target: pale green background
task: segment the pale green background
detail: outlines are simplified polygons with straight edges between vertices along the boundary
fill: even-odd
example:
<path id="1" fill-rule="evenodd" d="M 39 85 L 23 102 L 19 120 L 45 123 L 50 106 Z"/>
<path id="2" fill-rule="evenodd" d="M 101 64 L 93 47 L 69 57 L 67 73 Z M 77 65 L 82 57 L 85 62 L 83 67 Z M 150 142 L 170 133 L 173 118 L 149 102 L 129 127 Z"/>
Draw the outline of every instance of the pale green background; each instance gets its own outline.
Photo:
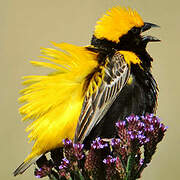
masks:
<path id="1" fill-rule="evenodd" d="M 160 25 L 162 29 L 155 29 L 147 32 L 162 39 L 162 43 L 155 43 L 149 44 L 148 49 L 149 53 L 154 57 L 153 69 L 153 73 L 158 82 L 160 91 L 159 99 L 158 114 L 169 127 L 165 138 L 160 144 L 151 164 L 144 172 L 142 178 L 144 180 L 164 180 L 179 179 L 180 173 L 179 167 L 180 160 L 179 109 L 180 104 L 179 93 L 180 88 L 179 84 L 180 50 L 179 46 L 180 40 L 180 4 L 178 0 L 171 1 L 159 0 L 130 0 L 128 1 L 108 0 L 31 0 L 0 0 L 0 67 L 0 83 L 1 81 L 0 96 L 1 101 L 0 108 L 1 121 L 0 128 L 0 148 L 0 180 L 34 180 L 32 167 L 25 174 L 15 178 L 12 175 L 13 170 L 21 163 L 30 150 L 32 144 L 28 145 L 26 133 L 24 130 L 25 124 L 20 121 L 20 116 L 18 112 L 17 98 L 19 97 L 18 91 L 23 87 L 20 84 L 20 76 L 38 73 L 39 69 L 31 66 L 27 61 L 31 59 L 35 60 L 38 55 L 40 55 L 39 51 L 40 47 L 51 47 L 50 41 L 61 42 L 66 42 L 78 45 L 84 45 L 88 44 L 91 37 L 96 20 L 109 8 L 115 5 L 120 5 L 132 7 L 136 9 L 145 21 L 156 23 Z"/>

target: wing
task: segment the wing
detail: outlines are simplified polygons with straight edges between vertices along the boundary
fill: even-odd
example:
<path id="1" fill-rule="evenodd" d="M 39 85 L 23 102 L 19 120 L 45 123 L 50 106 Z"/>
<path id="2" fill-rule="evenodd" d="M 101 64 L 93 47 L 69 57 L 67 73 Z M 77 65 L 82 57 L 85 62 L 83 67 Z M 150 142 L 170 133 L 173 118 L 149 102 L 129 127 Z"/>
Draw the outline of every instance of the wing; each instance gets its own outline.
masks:
<path id="1" fill-rule="evenodd" d="M 116 98 L 119 93 L 126 83 L 129 78 L 130 72 L 129 66 L 128 65 L 125 60 L 123 55 L 121 53 L 117 51 L 111 58 L 107 57 L 106 60 L 106 64 L 104 68 L 104 75 L 102 76 L 102 80 L 100 85 L 99 86 L 98 85 L 96 90 L 91 96 L 87 95 L 86 96 L 83 103 L 83 106 L 76 130 L 75 138 L 74 139 L 75 142 L 83 142 L 84 138 L 89 134 L 93 127 L 95 127 L 103 117 L 106 113 Z"/>

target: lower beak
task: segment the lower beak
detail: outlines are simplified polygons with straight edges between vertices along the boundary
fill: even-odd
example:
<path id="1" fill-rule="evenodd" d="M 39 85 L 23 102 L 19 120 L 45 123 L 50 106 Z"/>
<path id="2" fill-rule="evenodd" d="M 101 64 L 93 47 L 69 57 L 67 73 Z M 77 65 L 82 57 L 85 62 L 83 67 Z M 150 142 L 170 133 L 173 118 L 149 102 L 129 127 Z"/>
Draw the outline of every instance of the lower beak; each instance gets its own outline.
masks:
<path id="1" fill-rule="evenodd" d="M 148 42 L 157 42 L 161 41 L 157 38 L 152 36 L 147 35 L 149 36 L 142 36 L 142 41 L 144 45 L 145 46 L 146 46 Z M 155 24 L 145 22 L 143 27 L 141 28 L 141 32 L 143 32 L 149 30 L 151 28 L 155 28 L 153 27 L 157 28 L 161 27 Z"/>
<path id="2" fill-rule="evenodd" d="M 145 48 L 148 42 L 157 42 L 162 41 L 157 38 L 152 36 L 143 36 L 142 38 L 142 42 Z"/>
<path id="3" fill-rule="evenodd" d="M 148 42 L 146 43 L 151 42 L 157 42 L 162 41 L 157 38 L 152 36 L 143 36 L 142 39 L 143 42 Z"/>

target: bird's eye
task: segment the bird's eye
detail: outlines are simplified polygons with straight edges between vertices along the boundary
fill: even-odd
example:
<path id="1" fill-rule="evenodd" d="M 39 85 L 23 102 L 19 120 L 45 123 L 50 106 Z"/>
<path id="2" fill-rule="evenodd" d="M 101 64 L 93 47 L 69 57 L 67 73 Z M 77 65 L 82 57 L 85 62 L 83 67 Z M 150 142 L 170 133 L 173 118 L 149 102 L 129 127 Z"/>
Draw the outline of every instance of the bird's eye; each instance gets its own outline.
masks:
<path id="1" fill-rule="evenodd" d="M 131 32 L 134 34 L 140 34 L 140 28 L 134 27 L 131 29 Z"/>

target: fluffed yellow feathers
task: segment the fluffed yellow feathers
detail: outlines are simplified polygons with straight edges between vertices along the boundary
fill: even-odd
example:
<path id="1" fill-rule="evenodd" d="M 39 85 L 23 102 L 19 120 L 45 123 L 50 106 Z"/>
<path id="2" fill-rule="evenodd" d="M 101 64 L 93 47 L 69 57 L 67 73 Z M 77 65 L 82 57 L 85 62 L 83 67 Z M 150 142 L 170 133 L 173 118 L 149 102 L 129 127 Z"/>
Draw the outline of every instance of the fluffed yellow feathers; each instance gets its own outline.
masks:
<path id="1" fill-rule="evenodd" d="M 66 52 L 63 52 L 55 49 L 47 48 L 42 48 L 42 54 L 49 57 L 42 57 L 50 61 L 50 63 L 44 62 L 40 62 L 32 61 L 31 63 L 34 65 L 51 68 L 55 69 L 54 73 L 50 74 L 46 76 L 30 76 L 24 77 L 24 84 L 29 86 L 20 92 L 24 95 L 18 99 L 20 100 L 18 101 L 27 103 L 20 108 L 20 113 L 24 115 L 23 121 L 30 119 L 35 120 L 25 129 L 30 132 L 29 136 L 30 140 L 36 140 L 31 153 L 25 160 L 25 162 L 28 161 L 34 157 L 44 153 L 49 150 L 57 147 L 62 146 L 62 140 L 67 137 L 73 139 L 75 133 L 76 127 L 81 110 L 84 97 L 83 95 L 84 89 L 84 85 L 86 80 L 86 76 L 90 74 L 98 65 L 97 58 L 97 54 L 89 51 L 85 47 L 81 47 L 63 43 L 60 44 L 52 43 L 57 47 Z"/>
<path id="2" fill-rule="evenodd" d="M 136 11 L 131 9 L 131 8 L 128 9 L 118 6 L 113 8 L 112 8 L 108 11 L 107 11 L 105 15 L 102 16 L 97 23 L 96 27 L 95 25 L 95 29 L 94 36 L 95 34 L 96 38 L 101 39 L 105 37 L 106 39 L 117 43 L 120 41 L 119 38 L 126 34 L 131 28 L 136 27 L 140 27 L 144 25 L 144 23 L 142 19 Z"/>

